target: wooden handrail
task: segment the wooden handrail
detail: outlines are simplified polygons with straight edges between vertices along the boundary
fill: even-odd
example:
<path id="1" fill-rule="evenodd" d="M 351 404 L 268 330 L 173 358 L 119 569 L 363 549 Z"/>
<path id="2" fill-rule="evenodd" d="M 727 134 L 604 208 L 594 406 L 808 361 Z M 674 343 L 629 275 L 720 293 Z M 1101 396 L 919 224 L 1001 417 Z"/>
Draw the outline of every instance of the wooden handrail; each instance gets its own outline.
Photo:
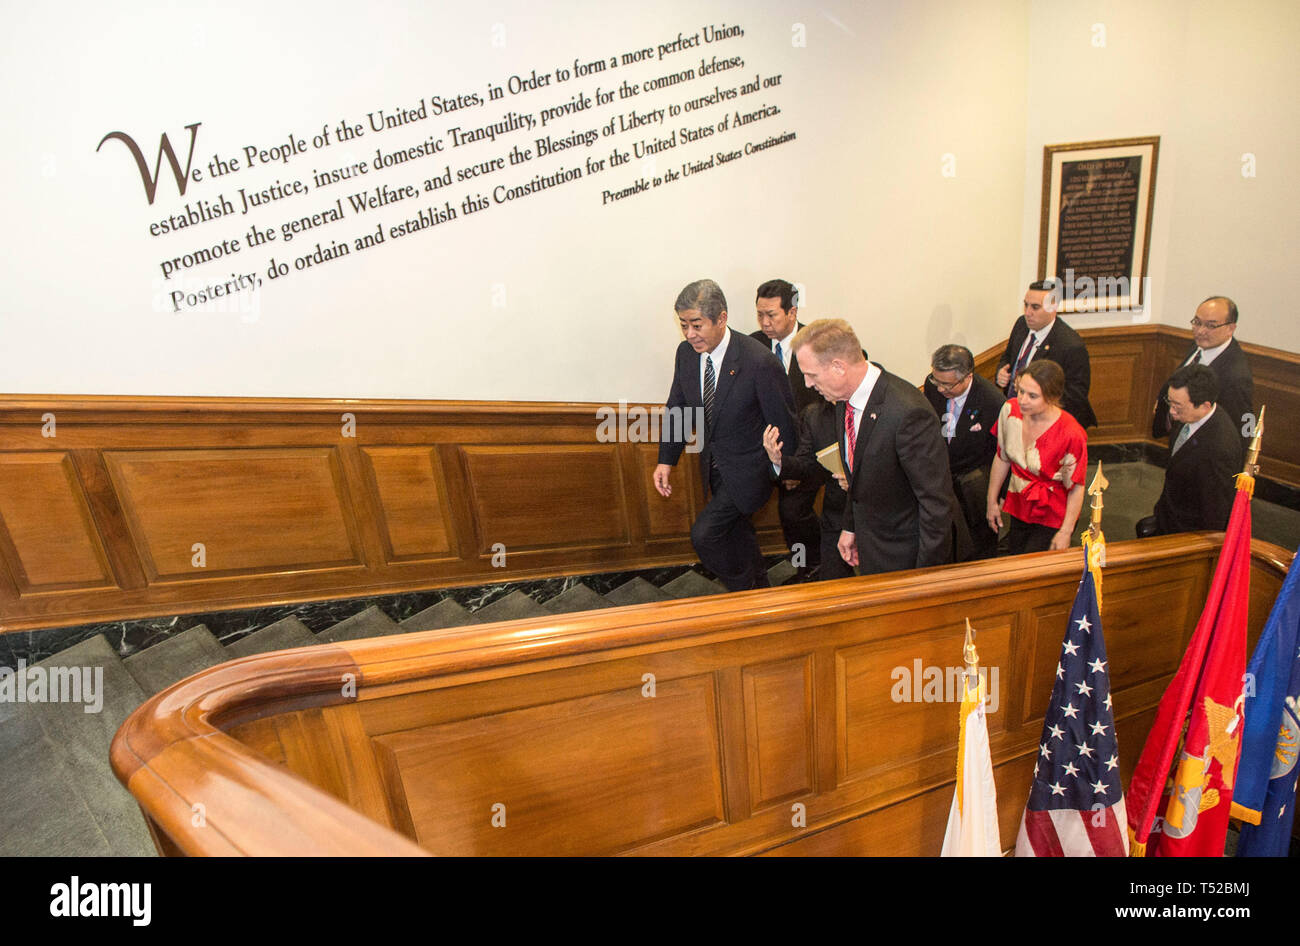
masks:
<path id="1" fill-rule="evenodd" d="M 856 579 L 726 595 L 314 647 L 250 657 L 213 667 L 158 694 L 133 713 L 115 737 L 110 755 L 114 771 L 139 801 L 162 852 L 198 855 L 411 855 L 428 853 L 408 837 L 373 820 L 241 742 L 231 731 L 255 722 L 308 711 L 397 700 L 445 688 L 513 681 L 546 672 L 584 669 L 614 661 L 742 644 L 756 653 L 768 646 L 773 654 L 801 631 L 910 613 L 938 602 L 961 600 L 992 612 L 1015 595 L 1069 591 L 1081 571 L 1078 549 Z M 1107 573 L 1161 571 L 1214 562 L 1223 534 L 1205 533 L 1112 544 Z M 1281 582 L 1291 554 L 1265 542 L 1252 545 L 1253 567 Z M 733 837 L 715 850 L 761 850 L 771 847 L 770 829 L 731 824 Z M 944 776 L 898 785 L 872 804 L 894 803 L 952 778 L 949 769 Z M 823 830 L 859 817 L 865 809 L 837 802 L 816 827 Z M 1004 762 L 1031 752 L 1038 732 L 1032 724 L 1032 736 L 999 741 Z M 903 635 L 870 630 L 861 638 L 866 647 L 885 646 Z M 818 794 L 829 798 L 834 786 L 822 785 Z"/>

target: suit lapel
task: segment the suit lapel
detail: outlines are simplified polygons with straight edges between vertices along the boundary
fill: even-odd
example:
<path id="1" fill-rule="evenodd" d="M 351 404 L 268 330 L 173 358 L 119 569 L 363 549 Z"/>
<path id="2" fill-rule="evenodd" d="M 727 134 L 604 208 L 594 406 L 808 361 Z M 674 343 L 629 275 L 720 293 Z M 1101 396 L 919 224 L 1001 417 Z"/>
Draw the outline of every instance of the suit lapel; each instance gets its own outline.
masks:
<path id="1" fill-rule="evenodd" d="M 883 407 L 887 393 L 887 383 L 883 373 L 878 377 L 864 408 L 855 443 L 854 469 L 858 470 L 866 455 L 866 447 L 874 429 L 879 414 Z"/>
<path id="2" fill-rule="evenodd" d="M 735 377 L 740 370 L 739 334 L 728 328 L 729 336 L 727 349 L 716 381 L 715 390 L 714 415 L 716 419 L 724 404 L 726 398 L 735 385 Z"/>
<path id="3" fill-rule="evenodd" d="M 1059 317 L 1053 320 L 1052 327 L 1044 338 L 1042 344 L 1034 351 L 1030 361 L 1032 361 L 1040 355 L 1048 353 L 1051 348 L 1051 344 L 1059 323 Z"/>

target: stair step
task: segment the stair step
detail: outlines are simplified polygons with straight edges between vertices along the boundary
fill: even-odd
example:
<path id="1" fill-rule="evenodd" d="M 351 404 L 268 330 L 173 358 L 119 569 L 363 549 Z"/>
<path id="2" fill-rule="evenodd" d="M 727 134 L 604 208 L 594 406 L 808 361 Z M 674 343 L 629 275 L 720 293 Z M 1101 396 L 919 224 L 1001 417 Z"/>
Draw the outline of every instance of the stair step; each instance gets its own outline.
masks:
<path id="1" fill-rule="evenodd" d="M 788 560 L 782 559 L 770 568 L 767 573 L 769 582 L 772 587 L 777 587 L 782 585 L 796 574 L 796 569 L 792 566 Z"/>
<path id="2" fill-rule="evenodd" d="M 59 789 L 45 796 L 31 829 L 44 832 L 48 823 L 58 823 L 67 813 L 69 832 L 85 830 L 85 822 L 74 811 L 69 796 L 78 796 L 97 826 L 99 840 L 89 835 L 68 837 L 68 842 L 88 851 L 104 844 L 115 856 L 144 856 L 156 853 L 136 801 L 114 776 L 109 765 L 109 748 L 114 735 L 131 712 L 146 699 L 146 695 L 102 633 L 37 663 L 42 668 L 91 667 L 103 671 L 95 695 L 102 702 L 98 712 L 85 712 L 88 704 L 74 702 L 30 704 L 37 714 L 51 752 L 48 758 L 59 762 L 65 771 L 51 777 L 60 780 Z"/>
<path id="3" fill-rule="evenodd" d="M 474 615 L 480 623 L 486 623 L 536 617 L 550 616 L 550 612 L 544 609 L 523 592 L 517 590 L 475 611 Z"/>
<path id="4" fill-rule="evenodd" d="M 79 791 L 70 790 L 74 777 L 61 762 L 57 748 L 41 734 L 36 739 L 4 753 L 4 761 L 0 768 L 0 796 L 5 800 L 0 809 L 0 856 L 108 856 L 118 853 L 113 850 Z M 140 830 L 147 833 L 141 820 Z"/>
<path id="5" fill-rule="evenodd" d="M 547 611 L 553 614 L 569 613 L 615 607 L 615 604 L 583 583 L 578 583 L 541 605 Z"/>
<path id="6" fill-rule="evenodd" d="M 662 591 L 675 598 L 684 598 L 726 593 L 726 588 L 719 582 L 708 579 L 694 571 L 688 571 L 662 586 Z"/>
<path id="7" fill-rule="evenodd" d="M 607 593 L 605 597 L 617 606 L 632 605 L 672 600 L 672 596 L 640 577 L 635 577 Z"/>
<path id="8" fill-rule="evenodd" d="M 152 695 L 191 675 L 229 659 L 227 652 L 204 625 L 199 625 L 128 657 L 124 662 L 127 669 L 147 695 Z"/>
<path id="9" fill-rule="evenodd" d="M 316 639 L 307 627 L 295 616 L 290 616 L 258 630 L 225 647 L 226 659 L 232 659 L 279 650 L 290 649 L 316 643 Z"/>
<path id="10" fill-rule="evenodd" d="M 355 640 L 401 633 L 404 629 L 376 606 L 371 607 L 315 635 L 317 643 L 330 643 Z"/>
<path id="11" fill-rule="evenodd" d="M 445 599 L 403 620 L 400 625 L 404 631 L 413 632 L 444 629 L 479 623 L 479 619 L 450 597 Z"/>

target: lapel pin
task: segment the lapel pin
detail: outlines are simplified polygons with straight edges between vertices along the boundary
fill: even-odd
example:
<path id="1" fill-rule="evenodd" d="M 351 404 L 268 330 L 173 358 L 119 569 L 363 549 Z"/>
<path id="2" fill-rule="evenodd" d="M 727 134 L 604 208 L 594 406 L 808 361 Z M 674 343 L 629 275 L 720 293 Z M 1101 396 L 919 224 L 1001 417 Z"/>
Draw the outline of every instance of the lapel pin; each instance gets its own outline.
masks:
<path id="1" fill-rule="evenodd" d="M 877 419 L 877 413 L 874 412 L 870 414 L 870 419 L 875 420 Z"/>
<path id="2" fill-rule="evenodd" d="M 736 373 L 736 369 L 732 368 L 734 369 L 730 369 L 729 374 L 729 375 L 734 376 Z"/>

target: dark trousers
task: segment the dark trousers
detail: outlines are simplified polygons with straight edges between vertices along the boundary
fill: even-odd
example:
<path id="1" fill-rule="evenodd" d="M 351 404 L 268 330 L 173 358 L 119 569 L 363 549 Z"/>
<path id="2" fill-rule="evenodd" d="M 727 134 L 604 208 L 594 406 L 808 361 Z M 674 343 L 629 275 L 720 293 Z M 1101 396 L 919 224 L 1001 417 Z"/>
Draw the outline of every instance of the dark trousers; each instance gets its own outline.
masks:
<path id="1" fill-rule="evenodd" d="M 1004 512 L 1004 517 L 1009 523 L 1008 546 L 1009 554 L 1013 555 L 1048 550 L 1053 537 L 1059 529 L 1025 522 Z"/>
<path id="2" fill-rule="evenodd" d="M 814 505 L 820 485 L 803 479 L 795 488 L 788 490 L 779 482 L 778 510 L 784 539 L 787 547 L 794 553 L 796 545 L 802 545 L 804 550 L 804 565 L 810 571 L 817 568 L 822 562 L 821 530 Z"/>
<path id="3" fill-rule="evenodd" d="M 971 559 L 993 558 L 997 552 L 998 534 L 989 527 L 986 516 L 988 479 L 988 468 L 978 468 L 959 475 L 953 475 L 953 489 L 973 543 L 973 553 Z"/>
<path id="4" fill-rule="evenodd" d="M 843 517 L 843 508 L 833 511 L 824 505 L 824 514 L 820 525 L 821 531 L 821 566 L 817 580 L 831 580 L 856 576 L 855 570 L 845 562 L 838 549 L 838 545 Z"/>
<path id="5" fill-rule="evenodd" d="M 730 592 L 769 586 L 765 564 L 751 519 L 736 507 L 718 473 L 713 471 L 711 477 L 711 497 L 691 527 L 692 543 L 703 566 L 717 576 Z"/>

